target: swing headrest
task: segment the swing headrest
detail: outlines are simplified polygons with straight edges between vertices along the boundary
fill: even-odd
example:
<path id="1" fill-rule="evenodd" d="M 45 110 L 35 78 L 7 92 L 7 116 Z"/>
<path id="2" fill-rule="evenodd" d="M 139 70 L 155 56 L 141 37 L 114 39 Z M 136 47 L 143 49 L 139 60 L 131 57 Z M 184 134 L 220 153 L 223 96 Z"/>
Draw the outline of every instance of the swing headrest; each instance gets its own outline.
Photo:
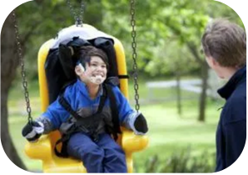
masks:
<path id="1" fill-rule="evenodd" d="M 87 41 L 89 40 L 93 40 L 97 38 L 104 38 L 112 41 L 113 43 L 113 40 L 111 36 L 103 32 L 98 30 L 90 25 L 84 24 L 84 26 L 82 27 L 78 27 L 74 25 L 63 29 L 58 33 L 56 38 L 55 39 L 53 44 L 51 47 L 51 49 L 55 49 L 59 47 L 60 44 L 66 44 L 70 43 L 73 40 L 74 36 Z"/>
<path id="2" fill-rule="evenodd" d="M 65 50 L 69 48 L 68 46 L 72 47 L 76 50 L 83 46 L 93 46 L 102 50 L 106 53 L 108 60 L 108 64 L 110 68 L 108 71 L 107 78 L 111 77 L 110 80 L 114 77 L 118 79 L 118 74 L 117 65 L 116 54 L 114 46 L 114 40 L 104 33 L 99 31 L 94 28 L 90 30 L 80 27 L 73 27 L 71 28 L 67 28 L 59 32 L 59 34 L 50 48 L 45 64 L 45 70 L 47 79 L 49 98 L 49 103 L 51 103 L 56 99 L 60 92 L 62 88 L 66 85 L 75 80 L 76 80 L 76 76 L 74 71 L 75 65 L 78 60 L 70 54 L 70 51 Z M 61 49 L 62 44 L 67 48 Z M 94 37 L 93 34 L 97 34 Z"/>

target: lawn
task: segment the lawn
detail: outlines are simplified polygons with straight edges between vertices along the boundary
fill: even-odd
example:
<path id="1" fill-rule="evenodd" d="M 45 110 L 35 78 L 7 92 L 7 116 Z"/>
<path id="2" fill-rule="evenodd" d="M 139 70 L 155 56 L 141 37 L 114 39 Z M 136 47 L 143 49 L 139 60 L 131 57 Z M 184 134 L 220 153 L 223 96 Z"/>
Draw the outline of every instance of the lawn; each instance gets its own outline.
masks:
<path id="1" fill-rule="evenodd" d="M 191 150 L 193 156 L 199 155 L 206 151 L 212 154 L 215 154 L 215 132 L 218 120 L 219 112 L 217 109 L 221 106 L 220 102 L 214 102 L 208 99 L 208 105 L 206 111 L 206 121 L 203 123 L 197 122 L 198 108 L 198 95 L 196 94 L 182 91 L 182 96 L 185 97 L 182 103 L 182 116 L 177 115 L 176 101 L 171 97 L 175 97 L 175 89 L 167 89 L 157 90 L 154 93 L 155 98 L 160 97 L 160 100 L 155 102 L 148 99 L 148 91 L 144 83 L 141 82 L 140 86 L 140 101 L 141 107 L 140 109 L 147 119 L 149 126 L 149 146 L 144 151 L 136 153 L 134 156 L 134 161 L 135 167 L 138 167 L 138 172 L 144 171 L 147 161 L 151 158 L 157 155 L 161 161 L 166 161 L 174 154 L 190 146 L 192 151 Z M 29 159 L 23 151 L 26 140 L 21 135 L 21 130 L 27 121 L 27 118 L 25 106 L 25 101 L 23 95 L 20 91 L 20 88 L 16 87 L 11 90 L 10 97 L 8 102 L 9 106 L 9 123 L 11 136 L 20 156 L 29 170 L 42 171 L 41 162 Z M 40 102 L 37 84 L 33 82 L 30 86 L 31 90 L 30 95 L 32 111 L 32 115 L 34 118 L 40 115 Z M 130 101 L 133 107 L 134 106 L 132 97 L 133 97 L 132 83 L 130 86 Z"/>

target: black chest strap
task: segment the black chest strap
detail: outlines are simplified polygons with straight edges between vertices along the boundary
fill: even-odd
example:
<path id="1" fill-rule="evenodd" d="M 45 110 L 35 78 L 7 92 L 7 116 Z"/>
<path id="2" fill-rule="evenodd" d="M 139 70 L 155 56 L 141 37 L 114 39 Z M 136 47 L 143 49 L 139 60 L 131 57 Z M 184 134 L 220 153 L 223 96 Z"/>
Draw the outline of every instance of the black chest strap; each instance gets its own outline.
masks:
<path id="1" fill-rule="evenodd" d="M 66 144 L 69 139 L 73 133 L 74 133 L 78 130 L 78 126 L 77 125 L 73 125 L 66 134 L 63 134 L 61 138 L 55 143 L 55 146 L 54 150 L 56 155 L 60 157 L 68 157 L 67 148 Z M 78 121 L 83 118 L 77 113 L 77 112 L 73 110 L 71 106 L 64 97 L 62 92 L 59 96 L 59 103 Z M 99 114 L 102 112 L 107 96 L 106 91 L 107 90 L 103 89 L 103 94 L 100 98 L 100 103 L 97 112 L 93 115 Z M 84 125 L 80 125 L 80 130 L 84 132 L 84 133 L 88 133 L 90 132 Z M 60 153 L 59 150 L 58 152 L 57 145 L 61 143 L 63 143 Z M 94 116 L 93 118 L 95 118 Z"/>
<path id="2" fill-rule="evenodd" d="M 105 89 L 106 87 L 107 94 L 110 100 L 111 113 L 112 117 L 113 127 L 113 131 L 110 131 L 111 134 L 113 134 L 115 140 L 117 140 L 118 136 L 118 132 L 120 135 L 121 131 L 120 128 L 119 115 L 117 106 L 117 102 L 111 86 L 112 85 L 106 84 L 105 85 Z"/>
<path id="3" fill-rule="evenodd" d="M 60 95 L 59 99 L 59 103 L 73 116 L 76 120 L 80 120 L 82 118 L 77 112 L 73 110 L 71 106 L 63 96 L 63 95 L 64 94 Z M 96 113 L 98 113 L 98 114 L 102 112 L 107 96 L 106 97 L 106 92 L 103 91 L 103 95 L 100 97 L 100 101 L 98 109 Z"/>
<path id="4" fill-rule="evenodd" d="M 103 94 L 100 98 L 100 101 L 99 106 L 97 111 L 94 115 L 102 113 L 103 107 L 108 96 L 110 100 L 111 115 L 112 115 L 113 128 L 111 127 L 107 127 L 108 132 L 113 135 L 114 139 L 117 140 L 118 138 L 118 133 L 121 133 L 119 119 L 118 111 L 117 106 L 116 99 L 111 86 L 107 84 L 104 83 L 103 86 Z M 55 152 L 57 156 L 62 157 L 68 157 L 66 145 L 66 143 L 69 139 L 71 135 L 79 128 L 75 127 L 71 129 L 70 130 L 67 134 L 64 135 L 56 142 L 55 147 Z M 73 110 L 71 106 L 63 96 L 63 94 L 61 94 L 60 93 L 59 102 L 77 121 L 81 121 L 79 120 L 83 118 L 77 113 L 77 112 Z M 87 133 L 90 131 L 82 125 L 80 126 L 80 130 L 86 133 Z M 63 143 L 62 147 L 61 152 L 58 151 L 56 146 L 61 142 Z"/>

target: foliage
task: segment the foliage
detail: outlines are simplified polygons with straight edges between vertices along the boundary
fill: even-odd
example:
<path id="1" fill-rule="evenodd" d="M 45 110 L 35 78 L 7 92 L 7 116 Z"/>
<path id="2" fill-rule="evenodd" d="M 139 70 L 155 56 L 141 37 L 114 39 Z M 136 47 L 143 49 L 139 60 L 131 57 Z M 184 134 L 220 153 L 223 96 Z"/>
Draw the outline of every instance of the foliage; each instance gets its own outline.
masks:
<path id="1" fill-rule="evenodd" d="M 189 43 L 194 46 L 198 52 L 200 49 L 200 38 L 206 24 L 210 18 L 225 17 L 242 24 L 241 20 L 233 10 L 225 5 L 219 2 L 208 0 L 165 0 L 155 1 L 144 0 L 140 1 L 136 1 L 136 21 L 137 43 L 138 62 L 140 73 L 151 76 L 172 75 L 176 70 L 180 69 L 184 72 L 191 73 L 200 68 L 196 61 L 193 61 L 194 57 L 187 48 Z M 71 14 L 66 2 L 62 0 L 55 0 L 51 1 L 47 0 L 37 0 L 25 3 L 17 8 L 20 32 L 27 62 L 27 68 L 31 78 L 37 78 L 36 66 L 36 58 L 39 47 L 47 40 L 56 36 L 57 32 L 63 28 L 74 24 L 74 18 Z M 85 6 L 83 19 L 84 23 L 88 23 L 105 32 L 119 38 L 122 42 L 126 51 L 128 70 L 131 71 L 132 67 L 132 60 L 130 14 L 129 0 L 106 0 L 98 1 L 84 0 Z M 74 11 L 79 12 L 81 0 L 71 1 Z M 182 61 L 192 63 L 185 66 L 180 66 Z"/>
<path id="2" fill-rule="evenodd" d="M 163 0 L 155 1 L 144 0 L 136 2 L 136 22 L 137 44 L 139 72 L 147 79 L 155 76 L 159 76 L 165 78 L 166 75 L 171 76 L 180 71 L 183 75 L 195 72 L 199 73 L 201 66 L 190 49 L 193 48 L 199 58 L 201 64 L 205 59 L 200 54 L 200 38 L 205 26 L 210 18 L 223 17 L 229 18 L 233 21 L 237 22 L 242 25 L 242 22 L 234 11 L 228 7 L 218 2 L 209 0 Z M 63 28 L 74 24 L 74 20 L 64 0 L 36 0 L 25 3 L 17 8 L 17 15 L 21 40 L 28 77 L 30 79 L 37 81 L 37 54 L 40 47 L 45 41 L 56 36 L 57 32 Z M 124 46 L 127 60 L 128 70 L 130 72 L 132 68 L 131 30 L 130 23 L 129 0 L 103 0 L 99 1 L 85 0 L 86 8 L 84 14 L 83 21 L 92 25 L 103 31 L 112 35 L 120 39 Z M 79 9 L 80 0 L 75 0 L 71 3 L 75 9 Z M 196 106 L 198 104 L 194 104 L 189 107 Z M 163 112 L 157 114 L 163 116 Z"/>
<path id="3" fill-rule="evenodd" d="M 174 153 L 169 157 L 165 160 L 160 159 L 158 153 L 153 156 L 147 159 L 146 163 L 145 163 L 144 167 L 135 167 L 137 172 L 139 172 L 139 169 L 144 169 L 142 170 L 146 173 L 205 173 L 214 172 L 215 166 L 215 156 L 214 154 L 210 154 L 206 151 L 203 152 L 199 155 L 193 155 L 190 146 L 186 148 L 185 148 Z"/>

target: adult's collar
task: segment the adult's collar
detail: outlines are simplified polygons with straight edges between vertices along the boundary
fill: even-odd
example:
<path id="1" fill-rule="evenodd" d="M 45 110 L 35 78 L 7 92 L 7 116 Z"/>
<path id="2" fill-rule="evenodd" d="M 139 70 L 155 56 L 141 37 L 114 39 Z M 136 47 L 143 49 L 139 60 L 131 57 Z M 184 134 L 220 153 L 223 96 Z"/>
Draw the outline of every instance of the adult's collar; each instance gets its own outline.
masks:
<path id="1" fill-rule="evenodd" d="M 217 91 L 220 96 L 225 99 L 228 99 L 233 92 L 239 84 L 246 80 L 246 65 L 244 66 L 236 72 L 226 84 L 221 88 Z"/>

